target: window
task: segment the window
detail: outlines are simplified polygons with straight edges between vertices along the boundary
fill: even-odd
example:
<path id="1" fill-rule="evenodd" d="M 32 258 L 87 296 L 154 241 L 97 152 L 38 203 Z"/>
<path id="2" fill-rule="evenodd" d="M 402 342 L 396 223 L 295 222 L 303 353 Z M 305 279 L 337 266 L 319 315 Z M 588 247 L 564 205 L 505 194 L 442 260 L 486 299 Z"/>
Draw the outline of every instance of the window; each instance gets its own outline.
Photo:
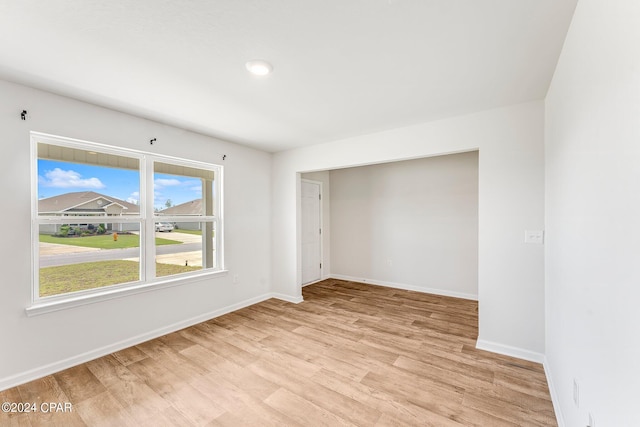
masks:
<path id="1" fill-rule="evenodd" d="M 186 270 L 214 269 L 218 263 L 214 256 L 216 243 L 215 235 L 216 223 L 215 207 L 216 193 L 214 182 L 215 171 L 181 164 L 156 161 L 154 165 L 154 199 L 156 203 L 154 210 L 155 230 L 159 232 L 175 232 L 183 243 L 179 252 L 155 244 L 155 257 L 157 266 L 178 265 Z M 190 194 L 183 203 L 178 203 L 173 199 L 165 194 L 168 190 L 179 188 L 180 194 Z M 156 277 L 171 275 L 171 270 L 157 268 Z"/>
<path id="2" fill-rule="evenodd" d="M 34 266 L 32 300 L 34 306 L 89 299 L 103 295 L 169 283 L 176 284 L 187 278 L 222 271 L 221 176 L 223 169 L 219 166 L 36 133 L 31 133 L 33 182 L 32 190 L 33 258 Z"/>

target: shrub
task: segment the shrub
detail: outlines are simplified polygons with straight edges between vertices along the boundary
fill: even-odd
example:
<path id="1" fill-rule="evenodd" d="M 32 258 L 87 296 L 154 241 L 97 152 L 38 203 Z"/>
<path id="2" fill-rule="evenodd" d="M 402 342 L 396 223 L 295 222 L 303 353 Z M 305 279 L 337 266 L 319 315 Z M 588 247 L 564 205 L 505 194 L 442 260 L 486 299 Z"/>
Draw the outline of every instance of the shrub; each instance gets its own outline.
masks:
<path id="1" fill-rule="evenodd" d="M 97 234 L 105 234 L 106 230 L 106 228 L 105 224 L 102 223 L 98 225 Z"/>
<path id="2" fill-rule="evenodd" d="M 62 225 L 58 234 L 59 236 L 63 237 L 67 237 L 67 236 L 69 233 L 70 229 L 69 225 Z"/>

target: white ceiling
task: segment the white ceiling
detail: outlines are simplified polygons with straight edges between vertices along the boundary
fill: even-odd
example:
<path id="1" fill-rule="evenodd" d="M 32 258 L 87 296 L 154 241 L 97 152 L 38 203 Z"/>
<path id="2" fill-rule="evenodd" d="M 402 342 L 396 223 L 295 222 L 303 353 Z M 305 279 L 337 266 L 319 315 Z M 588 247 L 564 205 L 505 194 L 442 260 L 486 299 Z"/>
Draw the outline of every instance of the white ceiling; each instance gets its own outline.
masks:
<path id="1" fill-rule="evenodd" d="M 577 0 L 124 0 L 0 0 L 0 77 L 272 152 L 408 125 L 454 115 L 543 98 L 547 92 Z M 246 73 L 245 62 L 253 59 L 267 59 L 275 66 L 272 76 L 257 78 Z"/>

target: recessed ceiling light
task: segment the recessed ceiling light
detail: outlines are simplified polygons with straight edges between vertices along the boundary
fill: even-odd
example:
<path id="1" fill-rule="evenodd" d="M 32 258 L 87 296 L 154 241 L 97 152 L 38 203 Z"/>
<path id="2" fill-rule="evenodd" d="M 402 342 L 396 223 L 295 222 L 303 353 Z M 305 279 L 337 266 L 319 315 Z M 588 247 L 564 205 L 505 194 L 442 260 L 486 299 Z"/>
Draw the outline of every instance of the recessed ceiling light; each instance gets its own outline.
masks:
<path id="1" fill-rule="evenodd" d="M 267 75 L 271 73 L 273 69 L 272 65 L 268 62 L 263 60 L 251 60 L 246 63 L 246 67 L 248 71 L 254 75 L 259 76 L 263 76 Z"/>

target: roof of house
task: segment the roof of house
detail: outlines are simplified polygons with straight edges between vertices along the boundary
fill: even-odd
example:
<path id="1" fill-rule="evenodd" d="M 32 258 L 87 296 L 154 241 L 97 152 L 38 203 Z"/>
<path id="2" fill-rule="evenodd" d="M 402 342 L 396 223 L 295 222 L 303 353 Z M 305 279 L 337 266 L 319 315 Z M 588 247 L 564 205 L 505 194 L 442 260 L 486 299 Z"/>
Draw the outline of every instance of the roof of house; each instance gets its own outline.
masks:
<path id="1" fill-rule="evenodd" d="M 110 196 L 105 195 L 91 191 L 82 191 L 80 192 L 74 192 L 66 193 L 48 198 L 42 199 L 38 201 L 38 213 L 45 213 L 98 213 L 104 212 L 109 206 L 118 205 L 128 214 L 139 214 L 140 208 L 138 205 Z M 100 207 L 96 208 L 82 207 L 90 204 L 95 200 Z"/>
<path id="2" fill-rule="evenodd" d="M 202 199 L 196 199 L 191 201 L 167 208 L 157 212 L 160 215 L 202 215 L 203 213 Z"/>

